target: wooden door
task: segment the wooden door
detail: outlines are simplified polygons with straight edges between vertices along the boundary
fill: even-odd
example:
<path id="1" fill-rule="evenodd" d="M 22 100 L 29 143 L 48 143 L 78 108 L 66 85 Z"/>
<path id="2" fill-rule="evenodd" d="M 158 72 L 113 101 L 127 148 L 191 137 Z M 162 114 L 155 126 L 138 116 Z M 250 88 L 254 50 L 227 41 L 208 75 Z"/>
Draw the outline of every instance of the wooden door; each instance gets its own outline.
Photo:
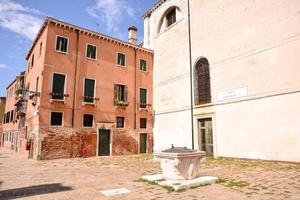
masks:
<path id="1" fill-rule="evenodd" d="M 140 136 L 140 153 L 147 153 L 147 134 L 145 133 L 141 133 Z"/>
<path id="2" fill-rule="evenodd" d="M 198 149 L 201 151 L 205 151 L 208 157 L 209 156 L 213 156 L 214 152 L 213 151 L 213 136 L 212 123 L 212 119 L 210 118 L 206 118 L 208 119 L 199 119 L 198 122 Z"/>
<path id="3" fill-rule="evenodd" d="M 108 130 L 100 129 L 99 131 L 99 135 L 98 139 L 99 137 L 98 146 L 98 155 L 101 156 L 109 156 L 110 154 L 110 130 Z"/>

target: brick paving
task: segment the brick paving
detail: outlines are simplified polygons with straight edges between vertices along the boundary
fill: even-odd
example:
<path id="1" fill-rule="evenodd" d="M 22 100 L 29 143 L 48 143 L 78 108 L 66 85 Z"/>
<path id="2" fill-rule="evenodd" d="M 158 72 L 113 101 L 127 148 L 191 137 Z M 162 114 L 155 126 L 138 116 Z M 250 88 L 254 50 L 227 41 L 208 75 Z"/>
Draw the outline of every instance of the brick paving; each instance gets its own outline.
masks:
<path id="1" fill-rule="evenodd" d="M 205 199 L 274 199 L 300 199 L 300 165 L 295 164 L 255 161 L 247 161 L 232 159 L 208 159 L 201 167 L 201 174 L 218 176 L 221 182 L 211 185 L 180 192 L 171 192 L 157 185 L 153 185 L 138 181 L 142 175 L 160 173 L 159 164 L 153 160 L 151 155 L 124 156 L 93 158 L 82 158 L 45 161 L 39 161 L 29 160 L 24 157 L 9 150 L 0 148 L 0 199 L 79 199 L 101 199 L 105 200 L 126 199 L 150 200 L 167 199 L 182 199 L 186 200 Z M 102 190 L 111 189 L 124 188 L 130 189 L 131 193 L 112 197 L 106 197 L 98 191 Z"/>

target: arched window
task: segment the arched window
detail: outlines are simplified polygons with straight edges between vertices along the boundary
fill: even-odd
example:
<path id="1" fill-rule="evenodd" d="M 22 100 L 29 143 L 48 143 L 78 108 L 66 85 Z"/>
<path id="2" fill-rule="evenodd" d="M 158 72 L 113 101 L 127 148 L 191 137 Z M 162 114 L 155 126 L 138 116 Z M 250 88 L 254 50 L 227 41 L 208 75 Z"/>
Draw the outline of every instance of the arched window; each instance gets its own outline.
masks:
<path id="1" fill-rule="evenodd" d="M 170 26 L 174 24 L 178 21 L 183 18 L 183 15 L 179 7 L 175 6 L 171 6 L 166 10 L 159 21 L 157 29 L 157 34 L 158 34 L 165 30 Z"/>
<path id="2" fill-rule="evenodd" d="M 195 105 L 203 104 L 212 102 L 211 101 L 211 97 L 210 78 L 209 61 L 205 58 L 200 58 L 196 63 L 194 69 L 194 95 Z"/>

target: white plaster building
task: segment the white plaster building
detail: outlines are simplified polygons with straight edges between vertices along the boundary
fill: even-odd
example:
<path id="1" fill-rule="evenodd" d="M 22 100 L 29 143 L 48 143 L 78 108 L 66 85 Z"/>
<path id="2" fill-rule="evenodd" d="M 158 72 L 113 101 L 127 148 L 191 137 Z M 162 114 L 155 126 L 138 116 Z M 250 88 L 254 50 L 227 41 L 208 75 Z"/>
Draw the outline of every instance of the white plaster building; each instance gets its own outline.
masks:
<path id="1" fill-rule="evenodd" d="M 208 154 L 218 156 L 257 159 L 291 161 L 300 162 L 300 0 L 254 0 L 250 1 L 240 0 L 190 0 L 191 44 L 192 81 L 190 74 L 190 66 L 188 12 L 188 0 L 160 0 L 144 16 L 144 46 L 155 50 L 154 63 L 154 104 L 155 114 L 154 137 L 154 150 L 159 151 L 172 145 L 192 147 L 191 96 L 191 82 L 192 82 L 194 141 L 195 149 L 206 150 Z"/>

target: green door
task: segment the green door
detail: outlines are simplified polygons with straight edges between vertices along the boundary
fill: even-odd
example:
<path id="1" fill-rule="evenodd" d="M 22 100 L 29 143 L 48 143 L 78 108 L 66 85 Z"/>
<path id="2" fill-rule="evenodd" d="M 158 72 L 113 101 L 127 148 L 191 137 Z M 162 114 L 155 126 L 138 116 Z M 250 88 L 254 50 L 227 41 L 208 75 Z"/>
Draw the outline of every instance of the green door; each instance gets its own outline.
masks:
<path id="1" fill-rule="evenodd" d="M 145 133 L 141 133 L 140 136 L 140 153 L 147 153 L 147 134 Z"/>
<path id="2" fill-rule="evenodd" d="M 206 119 L 199 119 L 198 122 L 198 141 L 199 147 L 197 148 L 201 151 L 205 151 L 207 156 L 212 156 L 214 155 L 213 148 L 213 138 L 212 123 L 212 119 L 210 118 Z"/>
<path id="3" fill-rule="evenodd" d="M 98 150 L 98 155 L 101 156 L 109 156 L 110 154 L 110 130 L 101 130 L 100 128 L 99 132 L 99 136 L 98 139 L 99 137 Z"/>

